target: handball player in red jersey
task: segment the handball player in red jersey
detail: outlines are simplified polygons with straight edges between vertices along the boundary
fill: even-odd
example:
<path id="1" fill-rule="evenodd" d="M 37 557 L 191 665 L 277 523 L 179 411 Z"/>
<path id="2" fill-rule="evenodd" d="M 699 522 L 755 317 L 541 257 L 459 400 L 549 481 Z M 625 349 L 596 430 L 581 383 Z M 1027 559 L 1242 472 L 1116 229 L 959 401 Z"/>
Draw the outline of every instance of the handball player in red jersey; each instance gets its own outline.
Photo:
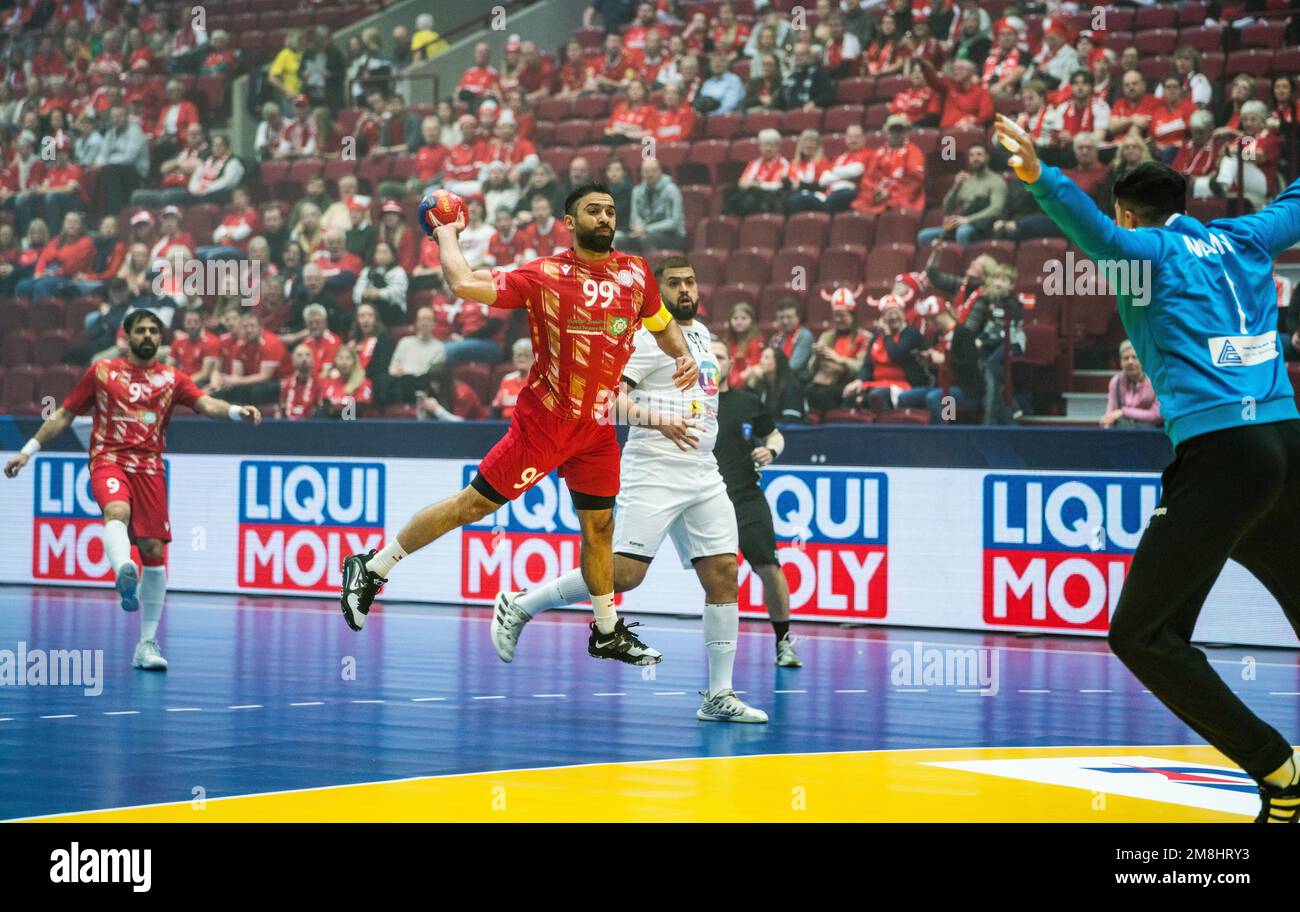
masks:
<path id="1" fill-rule="evenodd" d="M 188 374 L 154 359 L 163 337 L 163 323 L 155 313 L 142 309 L 128 313 L 123 324 L 129 347 L 127 357 L 101 360 L 91 366 L 53 415 L 5 466 L 5 476 L 15 477 L 32 456 L 71 425 L 73 418 L 93 410 L 93 428 L 89 452 L 91 490 L 105 517 L 104 548 L 114 575 L 123 610 L 130 612 L 142 606 L 141 637 L 133 655 L 133 667 L 162 672 L 168 667 L 156 639 L 166 590 L 164 547 L 171 539 L 163 452 L 166 428 L 176 404 L 183 405 L 211 418 L 261 421 L 260 411 L 251 406 L 232 405 L 202 394 Z M 138 546 L 144 573 L 141 577 L 130 557 L 131 540 Z"/>
<path id="2" fill-rule="evenodd" d="M 565 201 L 564 223 L 574 237 L 571 249 L 535 260 L 512 271 L 470 269 L 458 244 L 458 233 L 466 224 L 462 213 L 453 224 L 426 225 L 438 242 L 445 279 L 456 296 L 500 308 L 527 308 L 535 362 L 520 393 L 508 432 L 481 461 L 478 473 L 463 490 L 418 512 L 382 550 L 346 557 L 342 567 L 341 607 L 349 627 L 360 631 L 375 595 L 395 563 L 447 533 L 495 512 L 557 468 L 567 484 L 578 516 L 582 537 L 580 566 L 595 612 L 588 654 L 636 665 L 656 664 L 663 657 L 641 641 L 615 613 L 612 546 L 614 501 L 619 489 L 620 448 L 608 406 L 614 402 L 636 332 L 643 325 L 651 331 L 659 348 L 675 360 L 674 383 L 682 390 L 695 386 L 699 370 L 681 331 L 663 305 L 655 277 L 643 258 L 612 249 L 616 212 L 610 189 L 600 183 L 576 187 Z"/>

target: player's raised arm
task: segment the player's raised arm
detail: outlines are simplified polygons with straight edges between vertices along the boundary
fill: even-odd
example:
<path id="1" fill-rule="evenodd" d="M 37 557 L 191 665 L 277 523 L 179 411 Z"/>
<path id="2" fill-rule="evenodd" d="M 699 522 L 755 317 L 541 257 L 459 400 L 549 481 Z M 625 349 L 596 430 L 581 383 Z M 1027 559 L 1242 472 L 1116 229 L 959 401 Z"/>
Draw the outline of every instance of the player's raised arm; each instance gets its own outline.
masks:
<path id="1" fill-rule="evenodd" d="M 16 477 L 19 472 L 44 445 L 54 439 L 70 426 L 76 414 L 61 406 L 44 422 L 30 440 L 21 448 L 20 452 L 6 463 L 4 471 L 6 477 Z"/>
<path id="2" fill-rule="evenodd" d="M 493 306 L 498 296 L 490 269 L 475 270 L 470 268 L 459 246 L 458 232 L 466 225 L 462 216 L 455 223 L 437 226 L 433 234 L 440 247 L 441 268 L 447 284 L 453 293 L 461 298 Z"/>
<path id="3" fill-rule="evenodd" d="M 1094 202 L 1070 179 L 1057 168 L 1041 164 L 1031 135 L 1015 122 L 1003 115 L 998 115 L 995 125 L 996 137 L 1000 144 L 1011 153 L 1010 167 L 1026 185 L 1043 210 L 1071 240 L 1093 259 L 1112 258 L 1153 259 L 1157 251 L 1157 243 L 1154 239 L 1121 227 L 1099 210 Z"/>

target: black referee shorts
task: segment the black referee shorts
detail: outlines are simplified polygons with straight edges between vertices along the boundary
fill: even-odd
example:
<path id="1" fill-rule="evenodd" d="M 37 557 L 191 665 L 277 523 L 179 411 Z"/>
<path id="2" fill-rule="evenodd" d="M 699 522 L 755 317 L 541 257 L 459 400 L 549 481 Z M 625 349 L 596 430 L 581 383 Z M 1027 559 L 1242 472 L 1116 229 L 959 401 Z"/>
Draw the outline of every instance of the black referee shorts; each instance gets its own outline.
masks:
<path id="1" fill-rule="evenodd" d="M 1136 550 L 1110 626 L 1109 641 L 1114 652 L 1145 686 L 1196 732 L 1258 780 L 1282 765 L 1293 753 L 1289 742 L 1250 710 L 1212 668 L 1204 653 L 1190 643 L 1203 603 L 1229 557 L 1248 569 L 1276 597 L 1293 628 L 1300 632 L 1300 420 L 1244 426 L 1208 433 L 1183 442 L 1162 477 L 1163 496 Z"/>
<path id="2" fill-rule="evenodd" d="M 763 493 L 757 484 L 737 492 L 727 491 L 734 507 L 738 526 L 739 544 L 742 555 L 753 567 L 778 564 L 775 536 L 770 507 Z"/>

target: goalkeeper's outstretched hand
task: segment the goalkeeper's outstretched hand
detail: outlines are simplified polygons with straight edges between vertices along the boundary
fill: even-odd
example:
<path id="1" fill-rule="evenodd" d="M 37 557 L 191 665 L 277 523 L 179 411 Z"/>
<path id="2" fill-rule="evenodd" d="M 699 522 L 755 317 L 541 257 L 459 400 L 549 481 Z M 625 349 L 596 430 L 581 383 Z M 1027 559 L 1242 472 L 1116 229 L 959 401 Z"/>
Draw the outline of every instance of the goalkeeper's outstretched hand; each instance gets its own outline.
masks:
<path id="1" fill-rule="evenodd" d="M 1017 123 L 1004 115 L 999 114 L 996 119 L 995 132 L 997 140 L 1011 155 L 1009 162 L 1012 169 L 1020 179 L 1026 183 L 1035 183 L 1041 174 L 1041 167 L 1032 136 Z"/>

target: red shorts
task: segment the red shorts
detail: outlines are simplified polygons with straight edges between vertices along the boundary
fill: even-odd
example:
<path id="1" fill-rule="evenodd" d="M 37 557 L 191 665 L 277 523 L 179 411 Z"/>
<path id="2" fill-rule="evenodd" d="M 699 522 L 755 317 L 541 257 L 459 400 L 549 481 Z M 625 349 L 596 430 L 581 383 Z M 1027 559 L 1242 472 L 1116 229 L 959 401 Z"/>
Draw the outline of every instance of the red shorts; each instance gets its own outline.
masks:
<path id="1" fill-rule="evenodd" d="M 616 426 L 591 420 L 564 419 L 549 412 L 529 389 L 520 392 L 507 434 L 492 448 L 479 465 L 479 473 L 500 495 L 510 500 L 517 498 L 541 479 L 557 469 L 571 492 L 600 497 L 615 497 L 619 492 L 621 451 L 618 443 Z"/>
<path id="2" fill-rule="evenodd" d="M 102 510 L 113 502 L 126 502 L 130 506 L 131 514 L 129 530 L 133 541 L 150 537 L 167 543 L 172 540 L 168 512 L 168 497 L 165 474 L 151 475 L 125 472 L 119 465 L 108 464 L 97 467 L 91 471 L 90 480 L 92 494 Z"/>

